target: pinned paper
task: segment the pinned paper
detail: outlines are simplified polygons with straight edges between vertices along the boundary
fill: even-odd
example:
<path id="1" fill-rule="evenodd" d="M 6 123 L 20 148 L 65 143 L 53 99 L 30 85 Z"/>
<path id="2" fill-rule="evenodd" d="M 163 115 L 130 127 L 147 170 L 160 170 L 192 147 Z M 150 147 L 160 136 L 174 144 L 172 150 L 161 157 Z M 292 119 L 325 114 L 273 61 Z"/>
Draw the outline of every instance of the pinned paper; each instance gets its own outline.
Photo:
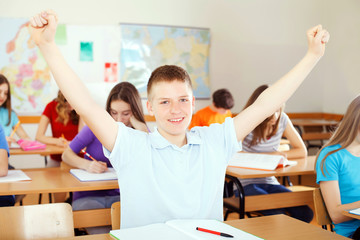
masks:
<path id="1" fill-rule="evenodd" d="M 67 32 L 66 25 L 64 24 L 59 24 L 56 31 L 55 40 L 56 44 L 61 45 L 66 45 L 67 43 Z"/>
<path id="2" fill-rule="evenodd" d="M 117 63 L 107 63 L 109 62 L 105 63 L 104 81 L 107 82 L 112 83 L 117 82 L 117 78 L 118 72 L 117 67 Z"/>
<path id="3" fill-rule="evenodd" d="M 80 61 L 93 61 L 93 42 L 80 42 Z"/>

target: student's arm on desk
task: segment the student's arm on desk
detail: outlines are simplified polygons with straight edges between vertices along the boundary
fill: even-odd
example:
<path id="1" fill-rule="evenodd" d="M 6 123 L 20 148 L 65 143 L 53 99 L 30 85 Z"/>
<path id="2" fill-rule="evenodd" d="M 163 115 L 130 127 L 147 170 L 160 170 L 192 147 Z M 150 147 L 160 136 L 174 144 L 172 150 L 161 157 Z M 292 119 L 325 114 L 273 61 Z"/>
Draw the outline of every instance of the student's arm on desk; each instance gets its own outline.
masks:
<path id="1" fill-rule="evenodd" d="M 16 131 L 17 136 L 21 139 L 30 140 L 31 140 L 30 138 L 22 126 L 22 124 L 20 124 Z"/>
<path id="2" fill-rule="evenodd" d="M 321 192 L 323 196 L 327 209 L 332 220 L 335 224 L 337 224 L 346 221 L 353 220 L 353 218 L 349 217 L 346 216 L 342 214 L 343 211 L 358 208 L 360 207 L 360 201 L 355 202 L 347 204 L 341 204 L 341 199 L 338 181 L 321 181 L 320 184 Z"/>
<path id="3" fill-rule="evenodd" d="M 38 46 L 50 68 L 56 82 L 65 97 L 97 137 L 107 150 L 112 151 L 113 149 L 118 131 L 118 126 L 112 117 L 101 107 L 95 103 L 86 87 L 67 63 L 55 43 L 55 35 L 58 21 L 57 16 L 53 11 L 48 10 L 36 15 L 30 19 L 31 26 L 30 29 L 31 35 L 34 41 Z"/>
<path id="4" fill-rule="evenodd" d="M 240 141 L 246 136 L 258 125 L 266 118 L 273 114 L 277 110 L 281 107 L 283 103 L 287 101 L 311 71 L 325 52 L 325 44 L 329 39 L 329 35 L 327 31 L 322 29 L 321 24 L 307 31 L 308 47 L 308 51 L 302 60 L 289 72 L 263 92 L 253 104 L 237 115 L 234 119 L 235 128 L 238 141 Z"/>
<path id="5" fill-rule="evenodd" d="M 75 167 L 86 170 L 87 171 L 91 173 L 101 173 L 106 171 L 107 170 L 107 166 L 105 162 L 87 160 L 87 159 L 80 157 L 68 146 L 65 150 L 62 155 L 62 160 L 68 164 Z"/>
<path id="6" fill-rule="evenodd" d="M 43 115 L 42 115 L 39 123 L 36 135 L 36 140 L 42 143 L 47 144 L 55 145 L 57 146 L 64 147 L 67 145 L 67 141 L 65 139 L 61 138 L 57 138 L 53 137 L 45 136 L 45 133 L 49 124 L 50 124 L 50 120 L 47 116 Z"/>
<path id="7" fill-rule="evenodd" d="M 4 149 L 0 149 L 0 177 L 3 177 L 7 175 L 8 171 L 8 154 L 6 150 Z"/>
<path id="8" fill-rule="evenodd" d="M 290 120 L 289 120 L 283 134 L 289 141 L 291 146 L 291 149 L 287 151 L 282 152 L 285 153 L 288 159 L 305 158 L 307 155 L 307 150 L 305 145 L 301 137 L 294 127 Z"/>

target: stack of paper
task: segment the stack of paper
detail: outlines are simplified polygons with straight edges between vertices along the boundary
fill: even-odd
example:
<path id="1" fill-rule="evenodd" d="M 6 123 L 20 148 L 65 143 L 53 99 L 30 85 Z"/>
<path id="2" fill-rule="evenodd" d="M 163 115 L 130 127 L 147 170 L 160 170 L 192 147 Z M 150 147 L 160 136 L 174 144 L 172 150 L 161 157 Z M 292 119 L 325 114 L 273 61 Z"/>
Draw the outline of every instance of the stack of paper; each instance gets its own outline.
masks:
<path id="1" fill-rule="evenodd" d="M 106 172 L 102 173 L 92 173 L 85 171 L 87 170 L 79 169 L 71 169 L 70 172 L 73 175 L 81 181 L 96 181 L 113 180 L 117 180 L 117 176 L 115 170 L 112 168 L 108 168 L 108 169 Z"/>
<path id="2" fill-rule="evenodd" d="M 1 177 L 0 178 L 0 182 L 11 182 L 20 181 L 31 180 L 31 178 L 26 175 L 22 170 L 8 170 L 8 172 L 7 176 Z"/>

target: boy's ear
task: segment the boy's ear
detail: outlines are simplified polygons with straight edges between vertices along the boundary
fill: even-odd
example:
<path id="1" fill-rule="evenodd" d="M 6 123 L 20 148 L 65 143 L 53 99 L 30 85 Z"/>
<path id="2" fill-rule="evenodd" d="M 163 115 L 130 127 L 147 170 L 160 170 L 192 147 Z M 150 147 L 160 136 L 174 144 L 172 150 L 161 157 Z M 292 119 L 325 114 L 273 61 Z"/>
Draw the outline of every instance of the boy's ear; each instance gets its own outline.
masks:
<path id="1" fill-rule="evenodd" d="M 192 111 L 194 114 L 195 110 L 195 96 L 193 96 L 192 99 Z"/>
<path id="2" fill-rule="evenodd" d="M 146 105 L 149 115 L 154 116 L 154 115 L 151 102 L 148 100 L 146 103 Z"/>

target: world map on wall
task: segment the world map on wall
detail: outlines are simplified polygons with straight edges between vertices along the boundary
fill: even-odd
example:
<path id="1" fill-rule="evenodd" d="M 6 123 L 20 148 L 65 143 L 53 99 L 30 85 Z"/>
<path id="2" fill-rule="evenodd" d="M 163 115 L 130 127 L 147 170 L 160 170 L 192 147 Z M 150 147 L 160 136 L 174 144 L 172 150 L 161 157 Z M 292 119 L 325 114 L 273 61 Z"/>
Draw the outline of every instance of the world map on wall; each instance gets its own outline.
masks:
<path id="1" fill-rule="evenodd" d="M 195 98 L 210 98 L 209 68 L 210 33 L 209 29 L 164 26 L 148 25 L 121 24 L 120 73 L 120 81 L 128 81 L 134 84 L 139 91 L 142 97 L 146 97 L 146 89 L 147 83 L 152 71 L 158 67 L 166 64 L 171 65 L 177 65 L 183 67 L 189 74 L 192 81 Z"/>
<path id="2" fill-rule="evenodd" d="M 0 28 L 1 32 L 0 45 L 0 73 L 6 76 L 9 81 L 11 86 L 12 107 L 18 114 L 27 113 L 27 114 L 32 113 L 37 114 L 42 112 L 48 102 L 51 101 L 53 95 L 48 93 L 51 91 L 51 80 L 50 71 L 38 48 L 30 38 L 27 19 L 12 19 L 0 18 Z"/>

